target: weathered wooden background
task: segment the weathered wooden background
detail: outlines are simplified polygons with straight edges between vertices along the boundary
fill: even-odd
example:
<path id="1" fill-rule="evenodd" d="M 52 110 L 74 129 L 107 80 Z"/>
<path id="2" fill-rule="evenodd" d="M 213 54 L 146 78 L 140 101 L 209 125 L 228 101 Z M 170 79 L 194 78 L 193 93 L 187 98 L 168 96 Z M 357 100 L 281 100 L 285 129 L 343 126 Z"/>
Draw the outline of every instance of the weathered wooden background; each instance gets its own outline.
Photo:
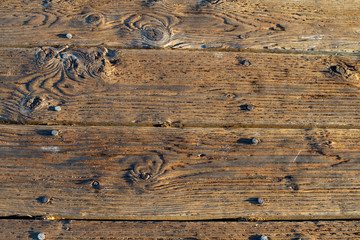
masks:
<path id="1" fill-rule="evenodd" d="M 0 223 L 0 239 L 38 239 L 41 232 L 49 239 L 262 239 L 348 239 L 358 239 L 360 231 L 360 0 L 354 0 L 250 0 L 134 0 L 32 0 L 2 0 L 0 4 Z"/>

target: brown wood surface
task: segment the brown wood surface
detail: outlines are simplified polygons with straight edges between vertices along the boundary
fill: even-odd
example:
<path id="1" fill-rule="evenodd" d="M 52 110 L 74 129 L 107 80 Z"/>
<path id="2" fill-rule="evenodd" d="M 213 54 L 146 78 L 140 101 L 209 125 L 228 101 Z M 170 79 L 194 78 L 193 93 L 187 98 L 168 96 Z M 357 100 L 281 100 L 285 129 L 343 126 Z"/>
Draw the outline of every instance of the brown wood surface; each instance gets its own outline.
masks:
<path id="1" fill-rule="evenodd" d="M 303 222 L 162 222 L 126 221 L 79 221 L 73 220 L 51 221 L 27 220 L 0 220 L 1 227 L 0 234 L 0 239 L 38 239 L 37 236 L 40 232 L 46 235 L 46 239 L 180 239 L 194 240 L 207 239 L 237 239 L 260 240 L 261 236 L 267 236 L 269 240 L 294 240 L 345 239 L 357 239 L 360 231 L 359 221 L 325 221 Z"/>
<path id="2" fill-rule="evenodd" d="M 0 131 L 0 164 L 1 168 L 0 181 L 0 213 L 2 217 L 15 216 L 49 216 L 57 218 L 78 219 L 155 220 L 190 220 L 240 218 L 264 220 L 359 219 L 359 166 L 360 154 L 359 149 L 360 129 L 296 129 L 258 128 L 236 129 L 206 128 L 102 127 L 76 126 L 40 126 L 2 125 Z M 262 205 L 257 203 L 257 198 L 263 198 L 266 202 Z M 46 203 L 40 202 L 45 195 L 50 200 Z M 59 131 L 57 136 L 50 135 L 53 129 Z M 252 138 L 258 139 L 258 144 L 252 144 Z"/>
<path id="3" fill-rule="evenodd" d="M 69 1 L 53 0 L 19 1 L 4 0 L 0 2 L 0 46 L 34 46 L 75 45 L 80 46 L 101 45 L 111 47 L 148 47 L 202 49 L 262 49 L 316 51 L 357 52 L 360 50 L 360 0 L 306 0 L 298 1 L 288 0 L 284 1 L 274 0 L 188 0 L 184 1 L 164 0 L 112 1 L 108 0 L 94 1 L 89 0 Z M 68 33 L 73 34 L 71 39 L 65 38 Z"/>
<path id="4" fill-rule="evenodd" d="M 359 128 L 360 98 L 360 63 L 357 57 L 293 54 L 283 54 L 224 52 L 213 52 L 174 50 L 118 50 L 102 48 L 1 48 L 0 53 L 1 60 L 0 67 L 0 120 L 4 122 L 52 124 L 65 124 L 63 123 L 106 125 L 110 124 L 121 125 L 135 124 L 139 126 L 161 125 L 166 126 L 280 126 L 306 128 L 319 127 Z M 54 111 L 54 106 L 61 106 L 61 112 Z M 253 110 L 247 110 L 247 105 L 253 105 Z"/>

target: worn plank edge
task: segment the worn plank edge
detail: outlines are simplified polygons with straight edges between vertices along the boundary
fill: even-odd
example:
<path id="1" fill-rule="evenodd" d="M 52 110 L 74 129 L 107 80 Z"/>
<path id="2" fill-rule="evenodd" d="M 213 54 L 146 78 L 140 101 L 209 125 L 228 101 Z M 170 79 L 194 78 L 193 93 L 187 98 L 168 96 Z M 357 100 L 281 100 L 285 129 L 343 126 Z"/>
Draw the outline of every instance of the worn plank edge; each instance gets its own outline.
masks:
<path id="1" fill-rule="evenodd" d="M 0 220 L 0 222 L 3 227 L 0 231 L 0 237 L 10 239 L 8 237 L 38 239 L 38 234 L 43 233 L 47 239 L 105 239 L 109 238 L 114 239 L 157 239 L 161 238 L 172 239 L 217 239 L 221 238 L 236 239 L 260 239 L 262 235 L 272 239 L 340 239 L 357 237 L 359 230 L 358 221 L 307 221 L 303 222 L 299 221 L 289 222 L 284 221 L 278 222 L 209 222 L 203 221 L 179 222 L 165 221 L 161 222 L 127 221 L 118 221 L 114 222 L 102 221 L 80 221 L 74 220 L 52 221 L 26 220 Z"/>

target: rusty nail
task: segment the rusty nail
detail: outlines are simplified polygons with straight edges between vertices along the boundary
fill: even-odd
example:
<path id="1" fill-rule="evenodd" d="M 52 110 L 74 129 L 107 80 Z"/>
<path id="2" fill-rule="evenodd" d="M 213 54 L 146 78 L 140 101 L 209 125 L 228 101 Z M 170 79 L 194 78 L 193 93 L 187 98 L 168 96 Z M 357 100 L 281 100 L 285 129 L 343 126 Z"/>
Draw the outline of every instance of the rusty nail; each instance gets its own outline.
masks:
<path id="1" fill-rule="evenodd" d="M 256 138 L 252 138 L 252 144 L 258 144 L 259 142 L 260 141 Z"/>
<path id="2" fill-rule="evenodd" d="M 268 237 L 263 235 L 263 236 L 260 237 L 260 240 L 268 240 Z"/>
<path id="3" fill-rule="evenodd" d="M 61 106 L 55 106 L 54 109 L 56 111 L 61 111 Z"/>
<path id="4" fill-rule="evenodd" d="M 37 238 L 39 240 L 44 240 L 45 238 L 45 234 L 43 233 L 38 233 Z"/>
<path id="5" fill-rule="evenodd" d="M 58 135 L 58 131 L 56 130 L 52 130 L 51 133 L 51 135 L 55 136 Z"/>
<path id="6" fill-rule="evenodd" d="M 262 198 L 258 198 L 257 200 L 258 204 L 262 204 L 261 205 L 264 203 L 264 199 Z"/>
<path id="7" fill-rule="evenodd" d="M 43 203 L 47 203 L 51 200 L 48 198 L 50 197 L 44 196 L 40 198 L 40 202 Z"/>
<path id="8" fill-rule="evenodd" d="M 72 34 L 68 33 L 67 35 L 66 33 L 66 37 L 69 39 L 73 38 L 72 37 Z"/>

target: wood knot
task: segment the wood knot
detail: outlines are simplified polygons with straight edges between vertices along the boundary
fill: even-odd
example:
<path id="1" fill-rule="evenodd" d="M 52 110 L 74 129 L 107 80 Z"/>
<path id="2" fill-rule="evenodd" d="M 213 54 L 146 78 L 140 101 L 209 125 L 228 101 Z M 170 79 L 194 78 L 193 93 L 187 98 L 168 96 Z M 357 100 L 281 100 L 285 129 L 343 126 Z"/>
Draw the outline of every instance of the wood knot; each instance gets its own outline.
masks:
<path id="1" fill-rule="evenodd" d="M 65 93 L 70 94 L 67 86 L 79 85 L 93 79 L 99 79 L 104 80 L 107 82 L 114 69 L 112 62 L 117 62 L 114 56 L 109 56 L 107 48 L 90 48 L 86 49 L 68 48 L 53 48 L 39 48 L 35 56 L 35 60 L 39 69 L 44 73 L 44 80 L 39 84 L 44 85 L 48 82 L 56 89 L 60 90 Z M 33 85 L 37 81 L 32 81 Z"/>
<path id="2" fill-rule="evenodd" d="M 162 31 L 158 29 L 154 28 L 148 28 L 143 30 L 143 34 L 148 40 L 155 41 L 160 41 L 163 37 L 164 35 Z"/>
<path id="3" fill-rule="evenodd" d="M 341 62 L 336 65 L 333 65 L 329 67 L 329 71 L 331 75 L 340 77 L 354 85 L 360 87 L 360 74 L 357 67 Z"/>
<path id="4" fill-rule="evenodd" d="M 269 30 L 276 31 L 285 31 L 286 30 L 285 27 L 279 24 L 275 24 L 277 25 L 274 27 L 269 28 Z"/>
<path id="5" fill-rule="evenodd" d="M 52 63 L 53 59 L 57 56 L 58 52 L 59 51 L 55 48 L 51 47 L 46 47 L 48 48 L 42 48 L 37 52 L 35 57 L 35 61 L 38 67 L 41 68 L 48 65 Z"/>
<path id="6" fill-rule="evenodd" d="M 128 173 L 128 177 L 130 181 L 130 183 L 140 188 L 149 190 L 152 189 L 152 185 L 158 180 L 159 176 L 165 172 L 164 168 L 165 166 L 165 161 L 163 155 L 159 153 L 149 155 L 141 156 L 137 156 L 135 162 L 131 167 Z"/>
<path id="7" fill-rule="evenodd" d="M 88 24 L 98 26 L 105 23 L 105 19 L 103 15 L 101 15 L 98 13 L 94 13 L 87 15 L 85 18 L 85 22 Z"/>
<path id="8" fill-rule="evenodd" d="M 128 31 L 130 32 L 134 30 L 139 31 L 141 36 L 140 38 L 141 42 L 135 42 L 131 43 L 138 46 L 153 47 L 166 47 L 170 42 L 172 37 L 171 26 L 177 23 L 178 19 L 172 16 L 162 16 L 161 14 L 157 15 L 143 14 L 134 14 L 125 19 L 125 25 Z"/>
<path id="9" fill-rule="evenodd" d="M 179 121 L 167 121 L 163 122 L 160 122 L 157 124 L 152 125 L 155 127 L 169 127 L 182 128 L 185 126 Z"/>
<path id="10" fill-rule="evenodd" d="M 35 109 L 40 107 L 44 100 L 41 97 L 37 96 L 32 96 L 30 97 L 26 99 L 25 99 L 23 107 L 30 111 L 31 111 Z"/>
<path id="11" fill-rule="evenodd" d="M 219 5 L 223 3 L 223 1 L 221 0 L 203 0 L 201 1 L 197 4 L 196 9 L 199 10 L 203 7 L 206 7 L 214 5 Z"/>
<path id="12" fill-rule="evenodd" d="M 31 113 L 35 112 L 33 111 L 38 111 L 47 107 L 51 105 L 51 102 L 49 98 L 45 95 L 41 94 L 42 95 L 36 94 L 32 95 L 30 95 L 25 97 L 19 105 L 19 112 L 29 117 Z"/>
<path id="13" fill-rule="evenodd" d="M 167 44 L 170 40 L 171 33 L 170 32 L 168 28 L 167 30 L 164 26 L 158 25 L 160 26 L 145 26 L 141 29 L 142 39 L 143 39 L 145 44 L 151 46 L 163 46 Z"/>

